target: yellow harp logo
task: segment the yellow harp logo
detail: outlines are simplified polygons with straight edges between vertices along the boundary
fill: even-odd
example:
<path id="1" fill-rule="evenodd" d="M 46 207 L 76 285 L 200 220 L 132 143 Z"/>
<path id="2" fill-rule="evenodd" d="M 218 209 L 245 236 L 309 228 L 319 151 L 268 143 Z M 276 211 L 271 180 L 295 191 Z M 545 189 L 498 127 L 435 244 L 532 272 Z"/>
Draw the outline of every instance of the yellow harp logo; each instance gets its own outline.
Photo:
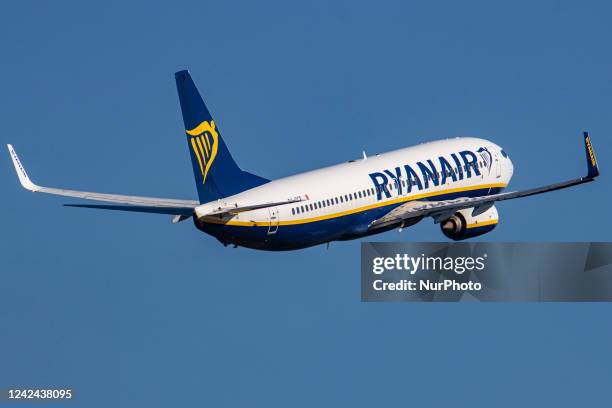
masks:
<path id="1" fill-rule="evenodd" d="M 203 178 L 203 184 L 205 183 L 208 172 L 217 154 L 218 144 L 218 134 L 215 128 L 215 123 L 211 119 L 210 124 L 207 120 L 201 123 L 195 128 L 185 132 L 190 136 L 190 143 L 197 158 Z"/>

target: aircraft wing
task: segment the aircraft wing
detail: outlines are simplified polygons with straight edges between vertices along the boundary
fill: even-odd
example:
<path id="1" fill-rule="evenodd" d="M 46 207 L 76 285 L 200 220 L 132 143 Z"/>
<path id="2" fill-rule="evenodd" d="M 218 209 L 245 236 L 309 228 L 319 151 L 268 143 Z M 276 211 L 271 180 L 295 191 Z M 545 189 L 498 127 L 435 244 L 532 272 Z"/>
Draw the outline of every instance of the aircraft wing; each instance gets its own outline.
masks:
<path id="1" fill-rule="evenodd" d="M 414 218 L 432 216 L 436 222 L 446 219 L 459 209 L 475 208 L 472 213 L 474 216 L 482 213 L 489 209 L 495 202 L 525 197 L 566 188 L 593 181 L 599 175 L 599 171 L 589 135 L 585 131 L 584 136 L 587 164 L 587 175 L 579 178 L 526 190 L 501 193 L 492 195 L 468 198 L 464 197 L 451 200 L 437 201 L 410 201 L 394 209 L 384 216 L 374 221 L 368 226 L 370 230 L 396 224 L 400 225 L 404 222 Z"/>
<path id="2" fill-rule="evenodd" d="M 173 222 L 177 222 L 191 217 L 196 207 L 201 204 L 197 201 L 122 195 L 80 191 L 46 187 L 39 186 L 32 182 L 13 147 L 9 144 L 8 149 L 21 184 L 24 188 L 30 191 L 97 201 L 109 202 L 114 204 L 63 204 L 69 207 L 87 208 L 152 213 L 176 215 Z M 303 201 L 303 197 L 297 197 L 289 200 L 257 204 L 221 206 L 211 211 L 207 216 L 220 216 L 232 215 L 242 212 L 271 207 Z"/>
<path id="3" fill-rule="evenodd" d="M 195 207 L 201 204 L 197 201 L 146 197 L 79 191 L 39 186 L 32 182 L 17 155 L 12 145 L 7 146 L 20 182 L 23 187 L 30 191 L 70 197 L 74 197 L 89 200 L 109 202 L 122 205 L 99 205 L 73 204 L 67 206 L 133 211 L 180 215 L 191 215 Z"/>

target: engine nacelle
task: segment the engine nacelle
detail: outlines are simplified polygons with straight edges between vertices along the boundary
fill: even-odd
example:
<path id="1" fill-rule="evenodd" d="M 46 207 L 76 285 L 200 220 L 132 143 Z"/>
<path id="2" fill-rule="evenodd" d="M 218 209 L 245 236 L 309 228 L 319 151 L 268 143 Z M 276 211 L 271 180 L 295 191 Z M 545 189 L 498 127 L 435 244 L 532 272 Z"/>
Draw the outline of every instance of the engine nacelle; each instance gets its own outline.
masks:
<path id="1" fill-rule="evenodd" d="M 474 208 L 464 209 L 458 211 L 449 218 L 440 223 L 443 234 L 450 239 L 457 241 L 482 235 L 493 230 L 496 226 L 498 222 L 498 213 L 494 205 L 487 210 L 477 215 L 472 215 Z"/>

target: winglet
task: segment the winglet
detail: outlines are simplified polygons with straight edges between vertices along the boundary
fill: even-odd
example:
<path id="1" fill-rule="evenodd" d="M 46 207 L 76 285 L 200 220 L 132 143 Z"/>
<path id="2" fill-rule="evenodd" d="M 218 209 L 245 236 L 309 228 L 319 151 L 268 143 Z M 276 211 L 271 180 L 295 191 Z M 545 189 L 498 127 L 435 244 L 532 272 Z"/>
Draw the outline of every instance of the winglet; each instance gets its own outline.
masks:
<path id="1" fill-rule="evenodd" d="M 592 179 L 597 177 L 600 173 L 598 167 L 597 162 L 588 132 L 584 132 L 584 138 L 586 153 L 587 168 L 588 170 L 587 177 Z"/>
<path id="2" fill-rule="evenodd" d="M 29 178 L 25 169 L 21 163 L 12 145 L 11 144 L 7 144 L 8 149 L 21 185 L 26 189 L 34 192 L 40 190 L 40 187 L 33 183 Z"/>

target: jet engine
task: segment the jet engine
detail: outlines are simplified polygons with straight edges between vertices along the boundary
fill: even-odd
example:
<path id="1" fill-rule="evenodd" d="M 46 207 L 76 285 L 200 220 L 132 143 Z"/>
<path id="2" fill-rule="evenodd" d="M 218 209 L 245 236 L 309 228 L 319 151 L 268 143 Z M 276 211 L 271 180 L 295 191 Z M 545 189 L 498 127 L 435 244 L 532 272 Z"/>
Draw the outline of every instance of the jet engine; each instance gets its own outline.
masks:
<path id="1" fill-rule="evenodd" d="M 456 212 L 449 218 L 440 223 L 441 229 L 445 236 L 453 240 L 457 241 L 482 235 L 493 230 L 496 226 L 498 222 L 498 212 L 494 205 L 486 209 L 476 207 L 474 208 L 463 209 Z"/>

